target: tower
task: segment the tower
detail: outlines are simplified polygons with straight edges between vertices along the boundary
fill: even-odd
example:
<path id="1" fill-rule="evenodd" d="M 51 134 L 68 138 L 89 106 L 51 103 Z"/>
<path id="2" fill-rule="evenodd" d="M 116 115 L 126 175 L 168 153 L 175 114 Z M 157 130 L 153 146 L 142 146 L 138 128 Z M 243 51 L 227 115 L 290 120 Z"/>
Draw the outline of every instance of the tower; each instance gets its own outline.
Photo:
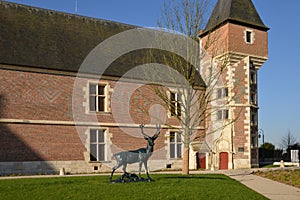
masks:
<path id="1" fill-rule="evenodd" d="M 210 17 L 206 27 L 199 35 L 203 47 L 207 46 L 209 40 L 214 37 L 212 47 L 208 47 L 208 52 L 215 48 L 214 57 L 220 57 L 225 56 L 228 60 L 228 67 L 221 77 L 224 84 L 222 88 L 216 88 L 216 98 L 227 98 L 231 99 L 225 109 L 225 115 L 220 115 L 219 119 L 212 119 L 212 121 L 217 120 L 226 120 L 231 121 L 228 126 L 223 129 L 222 133 L 211 148 L 210 159 L 210 164 L 211 168 L 224 169 L 232 169 L 258 167 L 258 117 L 257 72 L 268 58 L 268 32 L 269 28 L 265 26 L 251 0 L 218 0 L 218 1 Z M 222 91 L 226 91 L 223 96 Z"/>

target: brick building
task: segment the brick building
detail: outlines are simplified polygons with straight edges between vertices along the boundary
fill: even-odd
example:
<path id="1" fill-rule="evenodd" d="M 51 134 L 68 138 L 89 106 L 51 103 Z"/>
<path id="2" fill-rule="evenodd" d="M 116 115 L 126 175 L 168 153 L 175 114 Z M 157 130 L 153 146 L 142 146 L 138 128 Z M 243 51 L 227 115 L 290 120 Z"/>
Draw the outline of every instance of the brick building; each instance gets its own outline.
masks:
<path id="1" fill-rule="evenodd" d="M 114 60 L 102 74 L 100 81 L 98 71 L 93 68 L 82 68 L 82 64 L 95 47 L 114 35 L 138 28 L 130 25 L 42 9 L 0 1 L 0 45 L 0 118 L 0 174 L 23 173 L 53 173 L 64 167 L 68 173 L 110 171 L 115 162 L 112 155 L 117 152 L 147 146 L 140 134 L 139 124 L 143 123 L 147 125 L 146 133 L 155 132 L 153 128 L 158 121 L 139 109 L 139 105 L 161 117 L 169 124 L 178 126 L 176 119 L 168 112 L 158 106 L 160 99 L 147 85 L 140 84 L 134 76 L 123 77 L 128 71 L 143 63 L 143 50 L 130 52 Z M 214 32 L 220 32 L 224 35 L 218 38 L 223 41 L 221 45 L 230 59 L 228 70 L 223 77 L 223 86 L 216 89 L 216 95 L 223 98 L 234 97 L 230 104 L 223 108 L 205 124 L 198 125 L 196 140 L 191 147 L 190 158 L 190 168 L 194 169 L 202 163 L 201 168 L 212 169 L 250 168 L 258 165 L 257 130 L 258 109 L 257 98 L 257 70 L 267 59 L 268 40 L 267 35 L 268 28 L 264 25 L 250 0 L 237 1 L 219 0 L 204 31 L 200 35 L 200 44 L 205 45 L 208 35 Z M 177 130 L 164 127 L 155 145 L 155 150 L 149 162 L 150 170 L 161 169 L 168 167 L 181 168 L 182 144 Z M 203 132 L 214 126 L 213 124 L 232 119 L 232 123 L 224 128 L 218 137 L 210 138 L 212 142 L 205 143 Z M 198 77 L 198 86 L 205 86 L 202 78 Z M 134 164 L 131 169 L 138 169 Z"/>
<path id="2" fill-rule="evenodd" d="M 228 66 L 222 76 L 222 84 L 217 91 L 216 96 L 217 102 L 222 100 L 224 97 L 231 99 L 228 104 L 221 107 L 219 113 L 211 118 L 208 127 L 218 123 L 218 119 L 226 119 L 230 124 L 222 129 L 213 140 L 210 153 L 206 153 L 206 157 L 210 157 L 210 168 L 227 169 L 258 167 L 258 123 L 257 72 L 267 59 L 268 55 L 268 32 L 269 28 L 264 25 L 251 0 L 219 0 L 215 7 L 207 24 L 206 29 L 199 34 L 203 46 L 211 35 L 218 35 L 215 45 L 217 48 L 216 57 L 226 57 L 228 60 Z"/>

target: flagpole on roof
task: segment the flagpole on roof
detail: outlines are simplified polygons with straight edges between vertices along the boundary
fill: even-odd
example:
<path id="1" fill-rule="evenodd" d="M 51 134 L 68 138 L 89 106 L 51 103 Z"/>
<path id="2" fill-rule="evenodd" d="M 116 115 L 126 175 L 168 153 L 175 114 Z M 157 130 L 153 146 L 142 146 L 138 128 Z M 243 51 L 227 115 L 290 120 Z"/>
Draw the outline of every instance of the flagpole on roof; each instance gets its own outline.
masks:
<path id="1" fill-rule="evenodd" d="M 75 0 L 75 13 L 77 13 L 78 9 L 78 0 Z"/>

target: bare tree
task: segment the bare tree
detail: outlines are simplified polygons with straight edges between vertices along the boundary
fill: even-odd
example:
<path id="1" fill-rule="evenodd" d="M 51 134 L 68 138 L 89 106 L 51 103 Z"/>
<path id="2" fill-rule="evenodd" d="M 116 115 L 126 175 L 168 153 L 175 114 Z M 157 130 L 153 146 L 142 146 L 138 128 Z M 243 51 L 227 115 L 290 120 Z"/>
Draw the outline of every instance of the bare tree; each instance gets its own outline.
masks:
<path id="1" fill-rule="evenodd" d="M 296 136 L 295 138 L 290 131 L 289 129 L 286 135 L 282 137 L 281 141 L 280 146 L 283 150 L 287 150 L 293 145 L 297 142 Z"/>
<path id="2" fill-rule="evenodd" d="M 186 37 L 186 44 L 181 44 L 181 48 L 185 48 L 186 56 L 184 59 L 176 54 L 170 53 L 166 53 L 160 54 L 159 58 L 163 60 L 163 64 L 170 67 L 161 72 L 157 73 L 153 72 L 152 76 L 157 78 L 157 84 L 151 84 L 152 88 L 162 101 L 168 110 L 170 116 L 177 119 L 179 126 L 175 127 L 171 123 L 166 125 L 174 129 L 178 129 L 181 135 L 181 139 L 183 143 L 183 159 L 182 174 L 189 174 L 189 156 L 190 144 L 196 139 L 200 140 L 201 131 L 199 127 L 204 126 L 209 117 L 217 112 L 217 108 L 221 107 L 212 106 L 215 96 L 216 86 L 222 84 L 222 77 L 228 65 L 228 59 L 226 55 L 221 53 L 219 48 L 217 54 L 215 51 L 214 42 L 217 41 L 218 34 L 212 34 L 206 42 L 205 50 L 199 50 L 199 40 L 198 35 L 200 30 L 204 28 L 206 15 L 208 10 L 209 0 L 166 0 L 158 24 L 162 28 L 167 29 L 176 37 Z M 152 59 L 147 63 L 157 63 L 158 56 L 155 54 L 156 50 L 152 50 L 148 53 Z M 171 47 L 178 48 L 175 38 L 170 45 Z M 225 122 L 217 129 L 221 129 L 233 122 Z M 227 99 L 223 102 L 223 106 L 228 104 L 233 97 Z M 197 44 L 195 50 L 195 45 L 189 45 L 190 40 Z M 214 55 L 223 55 L 218 57 Z M 205 134 L 209 134 L 206 130 Z"/>

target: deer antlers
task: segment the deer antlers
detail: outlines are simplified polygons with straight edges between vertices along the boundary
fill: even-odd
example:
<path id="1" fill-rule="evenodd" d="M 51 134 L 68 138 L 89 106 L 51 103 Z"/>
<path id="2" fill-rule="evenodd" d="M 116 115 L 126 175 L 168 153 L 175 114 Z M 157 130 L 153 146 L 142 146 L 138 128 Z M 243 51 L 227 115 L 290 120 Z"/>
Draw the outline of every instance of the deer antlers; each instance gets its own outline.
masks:
<path id="1" fill-rule="evenodd" d="M 157 130 L 155 134 L 154 135 L 156 139 L 160 133 L 161 127 L 161 125 L 160 124 L 156 124 L 156 128 Z"/>
<path id="2" fill-rule="evenodd" d="M 161 125 L 160 124 L 156 124 L 156 129 L 157 129 L 156 133 L 151 137 L 156 138 L 157 138 L 160 133 L 161 127 Z M 144 124 L 140 124 L 141 132 L 142 134 L 145 138 L 146 139 L 150 137 L 144 133 L 143 129 L 145 125 Z"/>

